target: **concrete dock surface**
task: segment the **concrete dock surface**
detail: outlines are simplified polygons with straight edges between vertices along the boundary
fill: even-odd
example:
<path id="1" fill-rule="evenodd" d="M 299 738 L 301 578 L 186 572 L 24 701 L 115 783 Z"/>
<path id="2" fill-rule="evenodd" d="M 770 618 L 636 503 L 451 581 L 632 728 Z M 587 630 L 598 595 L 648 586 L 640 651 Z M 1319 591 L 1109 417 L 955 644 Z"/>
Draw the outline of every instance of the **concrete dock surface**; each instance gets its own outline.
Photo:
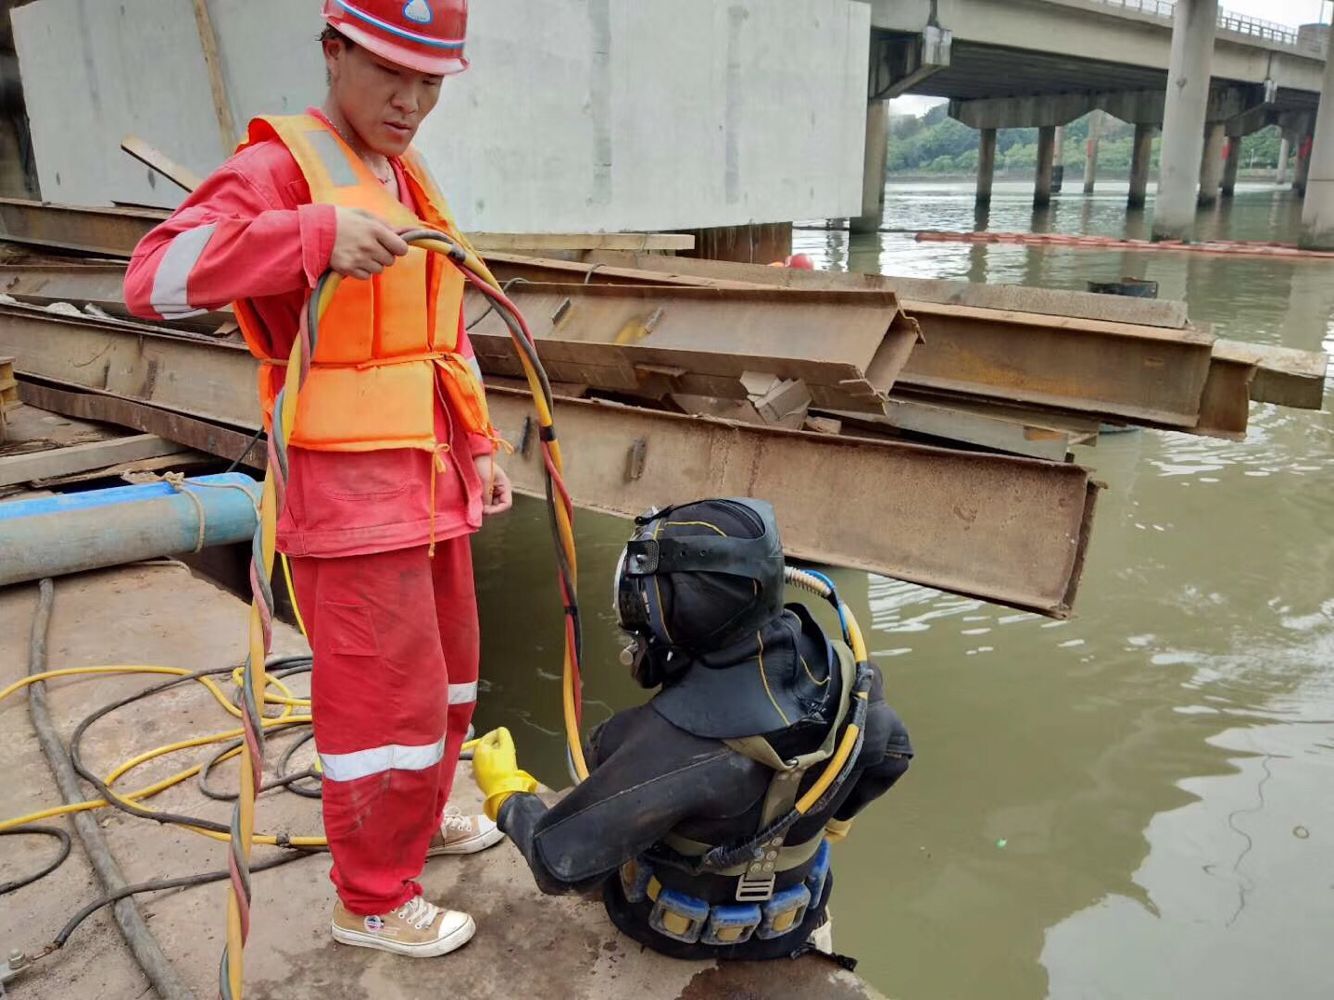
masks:
<path id="1" fill-rule="evenodd" d="M 333 944 L 328 927 L 334 897 L 325 854 L 254 876 L 253 928 L 246 954 L 246 997 L 288 1000 L 435 997 L 642 998 L 646 999 L 876 998 L 879 993 L 822 958 L 770 963 L 685 963 L 664 958 L 619 935 L 594 899 L 542 896 L 517 851 L 507 842 L 478 856 L 431 860 L 422 878 L 428 900 L 470 912 L 479 924 L 476 938 L 460 952 L 437 959 L 415 960 Z M 164 561 L 58 580 L 49 637 L 49 669 L 114 664 L 168 665 L 195 670 L 232 666 L 243 653 L 247 605 L 179 564 Z M 150 995 L 150 988 L 125 947 L 108 907 L 85 922 L 62 949 L 8 985 L 8 996 L 44 1000 L 93 995 L 116 1000 Z M 144 750 L 185 738 L 234 728 L 235 723 L 199 684 L 185 684 L 123 709 L 92 726 L 84 740 L 85 760 L 101 774 Z M 226 882 L 138 897 L 150 927 L 190 988 L 201 998 L 216 995 L 218 961 L 224 937 Z M 217 870 L 225 866 L 225 846 L 202 836 L 109 810 L 93 814 L 130 883 Z M 0 953 L 40 951 L 79 907 L 103 894 L 76 840 L 72 857 L 53 875 L 6 898 L 0 906 Z M 8 779 L 0 784 L 0 820 L 59 804 L 59 796 L 19 693 L 0 705 L 0 749 Z M 66 741 L 79 721 L 98 708 L 167 678 L 132 676 L 61 678 L 48 683 L 51 711 Z M 30 628 L 37 601 L 36 584 L 0 590 L 0 688 L 26 674 Z M 262 832 L 320 835 L 319 802 L 274 791 L 261 798 L 257 821 Z M 0 839 L 0 882 L 40 869 L 55 847 L 47 838 Z M 193 779 L 151 800 L 148 805 L 228 821 L 230 805 L 204 798 Z M 123 791 L 139 788 L 197 762 L 210 751 L 186 751 L 137 769 L 116 786 Z M 464 763 L 456 784 L 455 802 L 467 812 L 480 808 L 480 797 Z M 300 633 L 280 623 L 273 638 L 275 655 L 308 652 Z M 219 790 L 236 788 L 236 764 L 219 767 L 212 781 Z M 270 767 L 291 735 L 270 738 Z M 307 743 L 294 760 L 300 768 L 313 750 Z M 296 693 L 306 694 L 308 677 L 293 678 Z M 256 849 L 256 861 L 273 855 L 270 849 Z"/>

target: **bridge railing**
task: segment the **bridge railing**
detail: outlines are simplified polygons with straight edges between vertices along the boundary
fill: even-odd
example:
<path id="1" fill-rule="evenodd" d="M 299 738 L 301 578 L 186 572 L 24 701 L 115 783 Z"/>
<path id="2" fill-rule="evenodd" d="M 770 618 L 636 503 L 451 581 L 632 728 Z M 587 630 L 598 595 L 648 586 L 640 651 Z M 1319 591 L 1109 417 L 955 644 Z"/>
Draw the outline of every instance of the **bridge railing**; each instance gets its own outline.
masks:
<path id="1" fill-rule="evenodd" d="M 1298 31 L 1285 25 L 1231 12 L 1220 10 L 1218 22 L 1221 29 L 1237 33 L 1249 35 L 1289 47 L 1298 47 Z"/>
<path id="2" fill-rule="evenodd" d="M 1297 30 L 1286 25 L 1220 9 L 1218 20 L 1219 29 L 1245 35 L 1295 49 L 1301 47 Z M 1096 0 L 1100 5 L 1133 11 L 1166 20 L 1173 19 L 1176 4 L 1175 0 Z"/>

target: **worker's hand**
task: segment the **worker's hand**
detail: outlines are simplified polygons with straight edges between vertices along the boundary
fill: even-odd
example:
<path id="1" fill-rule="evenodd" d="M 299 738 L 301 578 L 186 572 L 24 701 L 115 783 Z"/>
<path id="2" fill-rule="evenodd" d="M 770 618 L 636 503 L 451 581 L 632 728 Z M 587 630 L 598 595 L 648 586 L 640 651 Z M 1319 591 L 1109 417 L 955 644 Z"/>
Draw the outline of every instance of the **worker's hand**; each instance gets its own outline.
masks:
<path id="1" fill-rule="evenodd" d="M 396 260 L 409 252 L 409 246 L 392 228 L 371 213 L 360 209 L 336 207 L 337 225 L 334 246 L 330 260 L 331 269 L 345 277 L 364 280 L 381 273 Z"/>
<path id="2" fill-rule="evenodd" d="M 474 459 L 476 468 L 483 487 L 483 513 L 487 516 L 498 515 L 511 509 L 513 505 L 513 494 L 512 483 L 493 455 L 479 455 Z"/>
<path id="3" fill-rule="evenodd" d="M 502 727 L 485 735 L 478 741 L 473 750 L 473 771 L 475 780 L 486 799 L 484 808 L 487 816 L 495 821 L 503 804 L 512 794 L 536 792 L 538 785 L 536 779 L 518 767 L 515 745 L 508 729 Z"/>

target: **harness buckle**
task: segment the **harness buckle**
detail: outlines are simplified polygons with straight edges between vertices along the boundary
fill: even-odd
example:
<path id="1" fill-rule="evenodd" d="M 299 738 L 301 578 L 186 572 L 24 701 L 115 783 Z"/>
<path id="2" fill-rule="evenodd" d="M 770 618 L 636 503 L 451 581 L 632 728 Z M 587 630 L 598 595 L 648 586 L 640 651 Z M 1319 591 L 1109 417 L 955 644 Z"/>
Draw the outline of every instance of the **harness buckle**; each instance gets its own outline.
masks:
<path id="1" fill-rule="evenodd" d="M 735 898 L 738 902 L 749 903 L 767 902 L 773 897 L 775 888 L 776 876 L 772 871 L 766 874 L 749 871 L 738 878 Z"/>

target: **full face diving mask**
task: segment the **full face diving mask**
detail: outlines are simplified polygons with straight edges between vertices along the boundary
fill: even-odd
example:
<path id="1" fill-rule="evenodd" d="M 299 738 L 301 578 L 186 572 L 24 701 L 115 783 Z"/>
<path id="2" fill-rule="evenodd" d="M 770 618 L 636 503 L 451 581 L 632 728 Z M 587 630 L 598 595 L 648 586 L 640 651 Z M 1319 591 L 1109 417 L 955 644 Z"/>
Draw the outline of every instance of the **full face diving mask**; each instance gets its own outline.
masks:
<path id="1" fill-rule="evenodd" d="M 623 656 L 627 666 L 637 667 L 650 646 L 664 653 L 702 653 L 726 646 L 775 618 L 782 610 L 784 565 L 780 538 L 772 506 L 765 501 L 739 498 L 708 500 L 648 512 L 635 519 L 635 531 L 621 555 L 614 578 L 614 608 L 620 627 L 636 639 Z"/>

